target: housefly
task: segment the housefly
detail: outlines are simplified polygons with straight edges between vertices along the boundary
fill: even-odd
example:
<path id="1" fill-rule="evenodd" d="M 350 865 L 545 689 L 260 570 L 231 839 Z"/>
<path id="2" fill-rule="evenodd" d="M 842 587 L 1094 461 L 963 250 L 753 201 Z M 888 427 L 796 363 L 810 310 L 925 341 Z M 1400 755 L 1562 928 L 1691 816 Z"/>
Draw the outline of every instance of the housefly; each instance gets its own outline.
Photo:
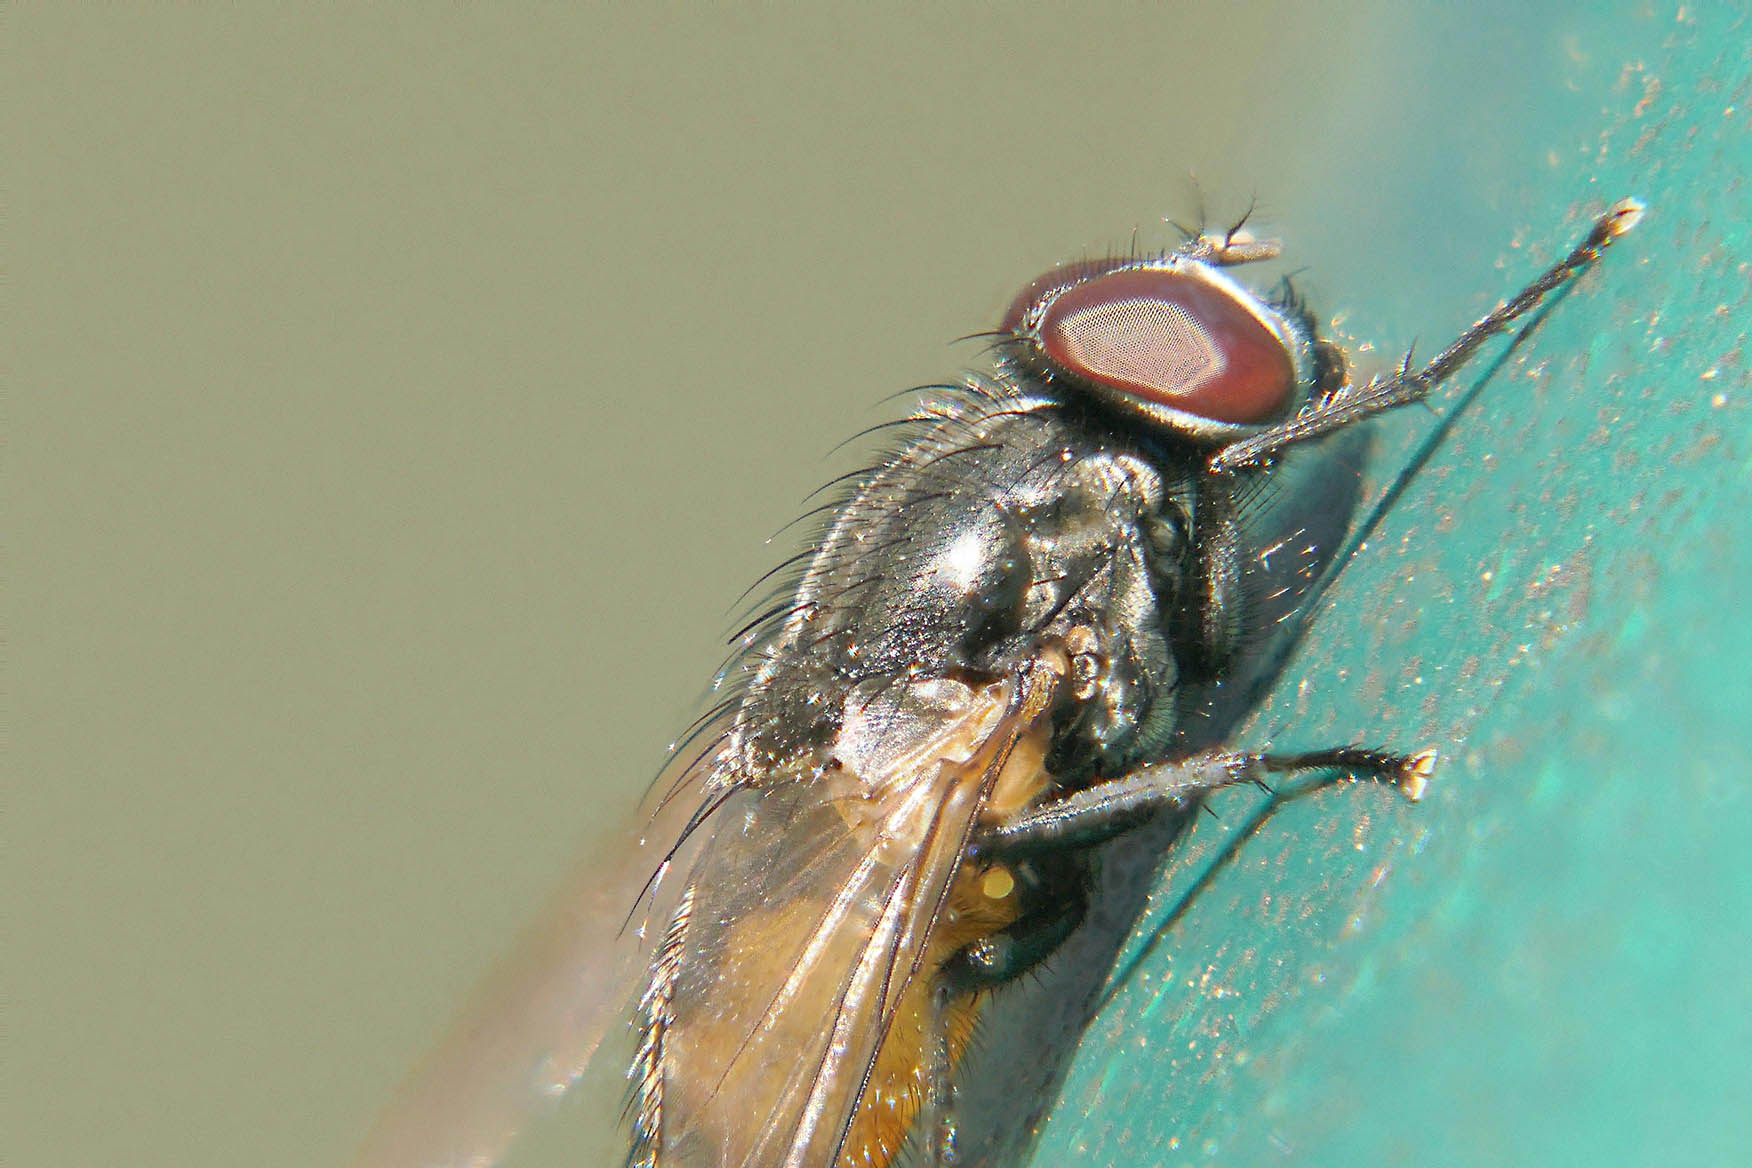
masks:
<path id="1" fill-rule="evenodd" d="M 1244 503 L 1277 475 L 1288 451 L 1425 396 L 1638 223 L 1643 207 L 1629 199 L 1609 208 L 1570 252 L 1427 362 L 1358 383 L 1293 294 L 1262 298 L 1231 278 L 1228 269 L 1277 256 L 1279 245 L 1241 233 L 1193 233 L 1174 251 L 1061 266 L 1028 285 L 1000 319 L 991 370 L 929 396 L 886 456 L 850 481 L 775 607 L 750 624 L 717 686 L 722 700 L 681 744 L 650 798 L 651 826 L 613 866 L 622 879 L 583 884 L 383 1119 L 357 1162 L 370 1165 L 492 1165 L 538 1099 L 565 1090 L 630 999 L 637 998 L 631 1162 L 649 1168 L 825 1168 L 891 1164 L 909 1139 L 939 1165 L 955 1160 L 954 1074 L 988 993 L 1039 965 L 1082 923 L 1094 846 L 1226 787 L 1319 770 L 1384 780 L 1416 801 L 1434 772 L 1436 754 L 1349 745 L 1286 755 L 1191 743 L 1186 702 L 1240 668 L 1260 561 Z"/>

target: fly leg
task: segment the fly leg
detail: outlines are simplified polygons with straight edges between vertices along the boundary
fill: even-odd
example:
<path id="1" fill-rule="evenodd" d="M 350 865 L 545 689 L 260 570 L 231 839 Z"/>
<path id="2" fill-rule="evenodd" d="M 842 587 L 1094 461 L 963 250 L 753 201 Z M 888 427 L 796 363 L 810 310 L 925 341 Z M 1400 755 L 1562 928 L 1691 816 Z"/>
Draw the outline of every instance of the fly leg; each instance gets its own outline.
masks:
<path id="1" fill-rule="evenodd" d="M 926 1092 L 923 1115 L 930 1163 L 937 1168 L 949 1168 L 956 1160 L 952 1062 L 948 1036 L 949 1012 L 956 993 L 952 977 L 939 975 L 933 987 L 930 1018 L 923 1052 L 926 1072 Z"/>
<path id="2" fill-rule="evenodd" d="M 1133 829 L 1164 810 L 1190 806 L 1205 795 L 1232 785 L 1265 784 L 1266 776 L 1341 769 L 1396 783 L 1413 801 L 1422 795 L 1437 762 L 1434 750 L 1407 756 L 1353 746 L 1295 754 L 1209 751 L 1179 761 L 1156 764 L 1072 794 L 979 830 L 970 842 L 969 861 L 989 865 L 988 875 L 1014 882 L 1022 913 L 1010 926 L 965 947 L 944 964 L 933 985 L 931 1020 L 924 1051 L 928 1074 L 923 1120 L 932 1168 L 948 1168 L 956 1162 L 954 1102 L 948 1019 L 958 1002 L 1018 978 L 1056 952 L 1084 920 L 1090 895 L 1083 868 L 1071 859 L 1075 852 Z"/>
<path id="3" fill-rule="evenodd" d="M 1058 949 L 1084 919 L 1089 892 L 1079 867 L 1062 855 L 1045 855 L 989 867 L 984 878 L 1002 881 L 1020 901 L 1021 916 L 1007 928 L 972 943 L 951 957 L 937 976 L 934 987 L 932 1020 L 925 1046 L 927 1081 L 923 1131 L 927 1133 L 929 1162 L 935 1168 L 948 1168 L 956 1162 L 954 1096 L 949 1037 L 951 1012 L 970 997 L 1021 977 Z"/>
<path id="4" fill-rule="evenodd" d="M 1438 754 L 1432 750 L 1404 755 L 1352 746 L 1294 754 L 1210 751 L 1177 761 L 1154 764 L 1034 808 L 985 829 L 974 838 L 975 855 L 1005 860 L 1093 845 L 1130 831 L 1167 809 L 1189 807 L 1205 795 L 1230 786 L 1250 784 L 1266 786 L 1267 776 L 1327 770 L 1346 770 L 1397 785 L 1412 802 L 1421 798 L 1434 772 Z"/>
<path id="5" fill-rule="evenodd" d="M 1409 364 L 1394 376 L 1374 379 L 1364 386 L 1345 386 L 1286 421 L 1220 448 L 1209 460 L 1208 471 L 1221 475 L 1265 463 L 1282 448 L 1327 434 L 1384 411 L 1424 399 L 1431 390 L 1459 370 L 1485 342 L 1540 305 L 1546 297 L 1599 258 L 1611 244 L 1633 229 L 1643 219 L 1644 205 L 1634 199 L 1624 199 L 1597 218 L 1589 233 L 1571 252 L 1532 281 L 1520 293 L 1477 322 L 1424 367 L 1413 371 Z"/>
<path id="6" fill-rule="evenodd" d="M 978 993 L 1016 979 L 1059 949 L 1084 920 L 1088 901 L 1088 888 L 1081 868 L 1058 855 L 1044 853 L 1000 863 L 993 868 L 1015 883 L 1022 915 L 1011 925 L 962 949 L 945 966 L 944 979 L 956 994 Z"/>
<path id="7" fill-rule="evenodd" d="M 1178 610 L 1171 618 L 1179 660 L 1188 679 L 1203 680 L 1220 676 L 1234 653 L 1249 606 L 1245 586 L 1243 538 L 1237 514 L 1237 476 L 1207 476 L 1198 486 L 1198 505 L 1193 509 L 1194 527 L 1188 542 L 1190 560 L 1189 586 Z"/>

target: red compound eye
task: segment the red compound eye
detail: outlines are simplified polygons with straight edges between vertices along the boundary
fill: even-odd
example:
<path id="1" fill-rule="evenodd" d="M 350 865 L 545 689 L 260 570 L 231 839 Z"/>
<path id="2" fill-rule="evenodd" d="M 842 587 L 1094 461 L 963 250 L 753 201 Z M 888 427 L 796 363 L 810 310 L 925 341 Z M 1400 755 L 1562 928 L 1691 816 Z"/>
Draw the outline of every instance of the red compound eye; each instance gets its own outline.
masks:
<path id="1" fill-rule="evenodd" d="M 1259 425 L 1283 413 L 1296 392 L 1296 371 L 1287 343 L 1260 319 L 1238 291 L 1186 271 L 1169 268 L 1135 267 L 1098 274 L 1065 290 L 1040 311 L 1033 331 L 1040 353 L 1058 369 L 1099 389 L 1126 395 L 1146 406 L 1160 406 L 1220 424 Z"/>

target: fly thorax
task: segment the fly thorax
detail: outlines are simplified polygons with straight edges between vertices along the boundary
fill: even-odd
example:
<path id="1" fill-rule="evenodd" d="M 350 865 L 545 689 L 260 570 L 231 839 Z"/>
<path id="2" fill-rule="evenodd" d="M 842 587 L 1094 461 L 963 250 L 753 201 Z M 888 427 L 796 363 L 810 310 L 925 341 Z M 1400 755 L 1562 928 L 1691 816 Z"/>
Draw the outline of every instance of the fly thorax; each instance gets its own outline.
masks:
<path id="1" fill-rule="evenodd" d="M 1072 657 L 1069 681 L 1070 710 L 1061 751 L 1077 757 L 1079 762 L 1106 771 L 1162 742 L 1172 731 L 1172 703 L 1163 700 L 1178 684 L 1178 672 L 1164 633 L 1164 590 L 1173 584 L 1162 572 L 1151 535 L 1174 511 L 1158 472 L 1142 460 L 1125 453 L 1101 452 L 1082 457 L 1055 476 L 1052 493 L 1024 516 L 1034 577 L 1026 598 L 1023 624 L 1039 633 L 1063 638 Z"/>

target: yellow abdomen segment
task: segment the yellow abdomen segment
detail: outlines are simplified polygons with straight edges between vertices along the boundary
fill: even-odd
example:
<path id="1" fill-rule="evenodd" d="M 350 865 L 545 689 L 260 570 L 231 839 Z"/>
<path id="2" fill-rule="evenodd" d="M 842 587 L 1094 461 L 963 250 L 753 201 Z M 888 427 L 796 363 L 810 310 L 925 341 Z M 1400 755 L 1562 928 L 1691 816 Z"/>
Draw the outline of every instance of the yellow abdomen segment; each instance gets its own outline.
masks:
<path id="1" fill-rule="evenodd" d="M 890 1165 L 920 1114 L 928 1086 L 927 1036 L 933 1023 L 932 996 L 937 973 L 952 956 L 967 945 L 992 936 L 1014 922 L 1019 915 L 1014 876 L 1003 865 L 964 869 L 951 889 L 945 912 L 931 940 L 922 972 L 905 991 L 890 1030 L 873 1063 L 870 1081 L 847 1137 L 837 1168 L 885 1168 Z M 976 1025 L 981 995 L 967 994 L 949 1004 L 944 1020 L 951 1069 L 958 1064 Z"/>

